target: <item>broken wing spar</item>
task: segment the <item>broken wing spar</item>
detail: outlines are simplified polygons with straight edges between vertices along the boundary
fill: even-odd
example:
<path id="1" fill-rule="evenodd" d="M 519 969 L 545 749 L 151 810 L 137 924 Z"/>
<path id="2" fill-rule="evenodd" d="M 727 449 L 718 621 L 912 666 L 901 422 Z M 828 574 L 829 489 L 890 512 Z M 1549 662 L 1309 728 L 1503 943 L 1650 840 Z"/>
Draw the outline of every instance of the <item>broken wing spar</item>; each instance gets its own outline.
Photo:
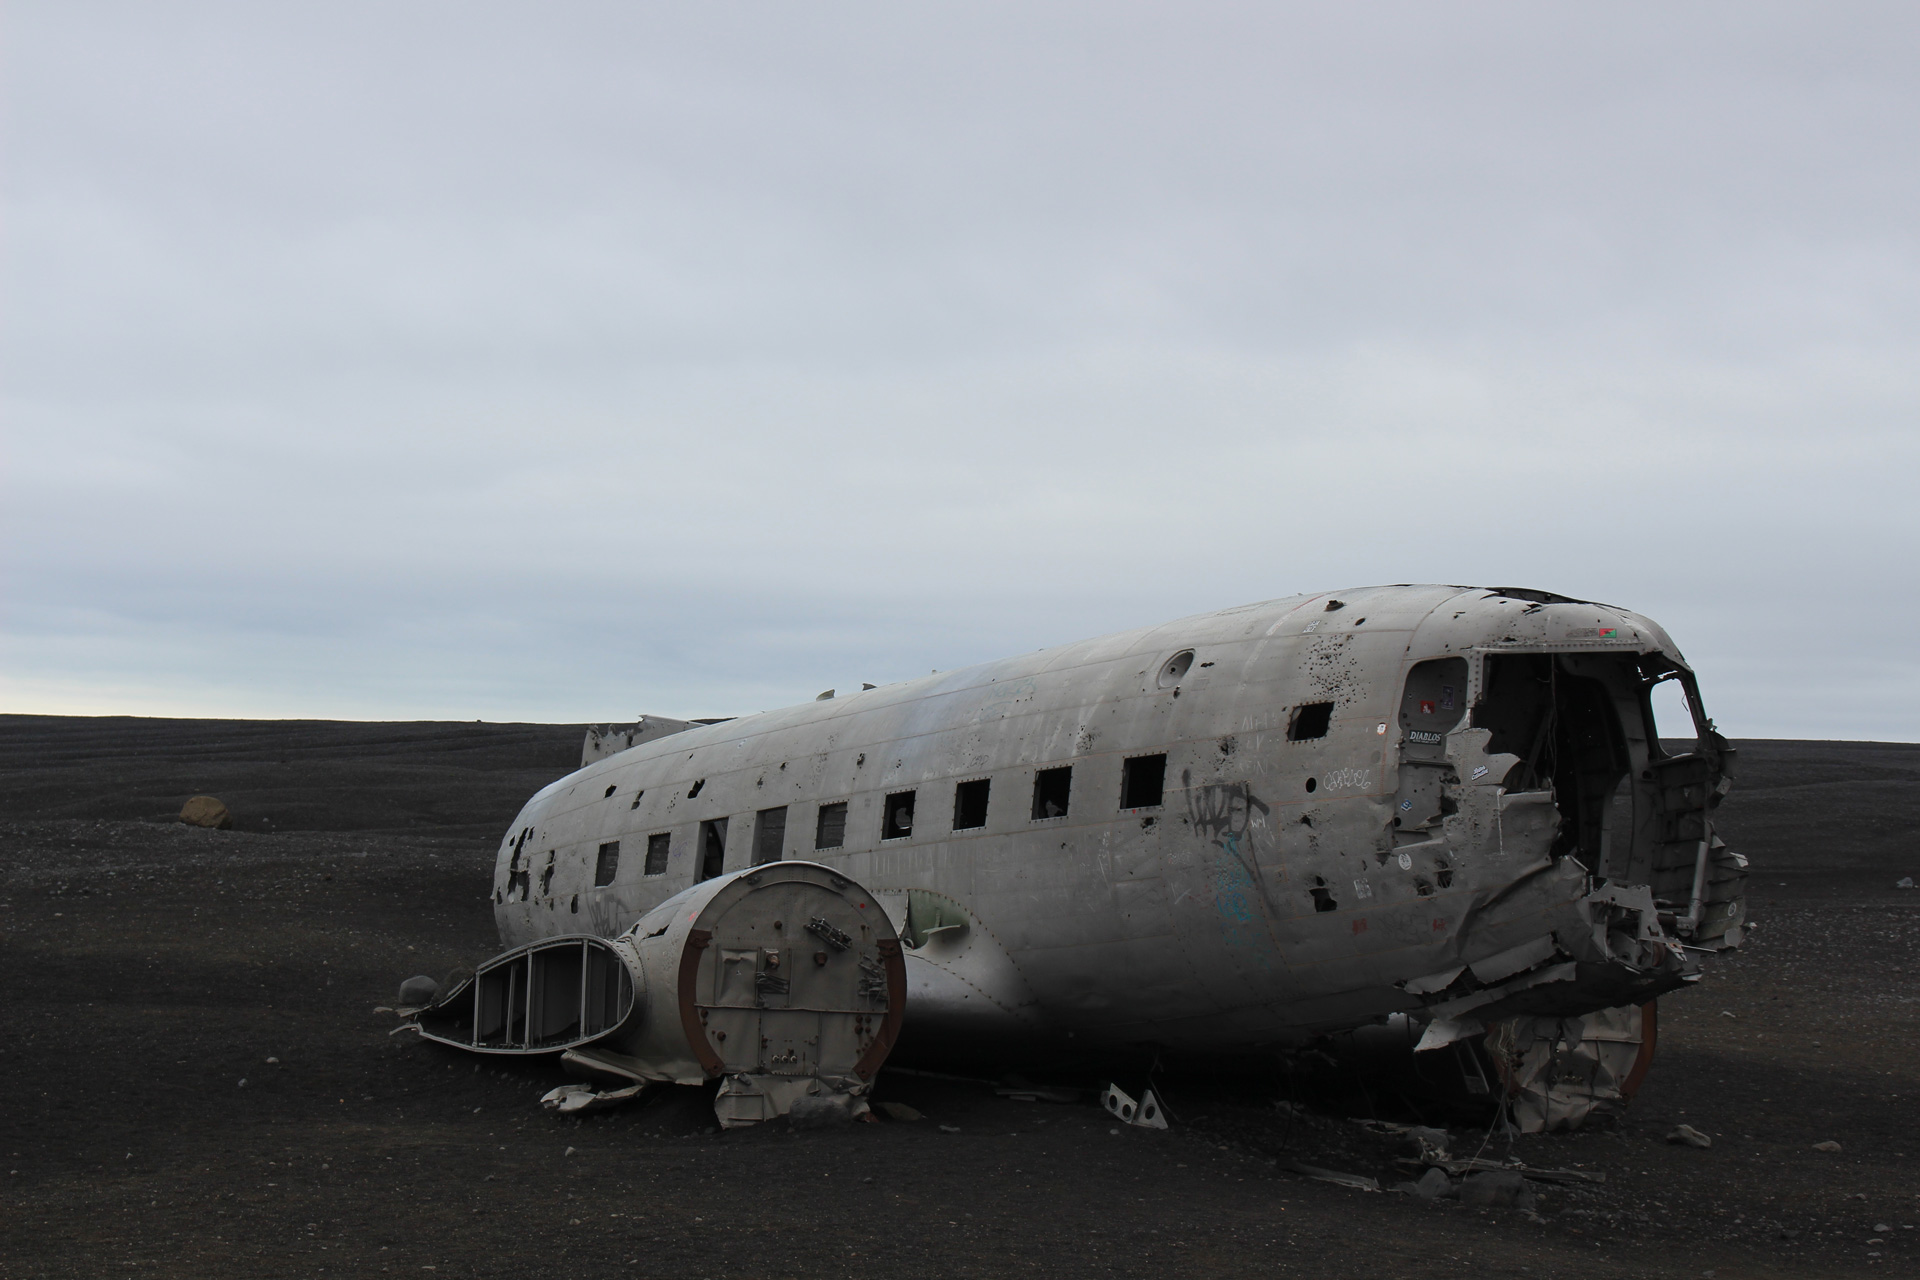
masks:
<path id="1" fill-rule="evenodd" d="M 1735 754 L 1704 715 L 1692 669 L 1657 623 L 1613 606 L 1520 589 L 1398 585 L 1272 600 L 725 722 L 645 720 L 588 734 L 582 768 L 532 798 L 499 848 L 493 902 L 503 944 L 514 948 L 574 934 L 617 941 L 669 899 L 758 864 L 809 861 L 864 887 L 904 945 L 905 1034 L 953 1053 L 1025 1063 L 1064 1049 L 1130 1048 L 1196 1054 L 1280 1051 L 1404 1014 L 1427 1048 L 1481 1040 L 1489 1026 L 1636 1008 L 1699 977 L 1699 957 L 1742 940 L 1745 863 L 1714 835 L 1711 814 L 1730 784 Z M 1682 724 L 1658 722 L 1655 694 L 1684 705 Z M 651 1010 L 663 989 L 649 970 L 634 999 Z"/>

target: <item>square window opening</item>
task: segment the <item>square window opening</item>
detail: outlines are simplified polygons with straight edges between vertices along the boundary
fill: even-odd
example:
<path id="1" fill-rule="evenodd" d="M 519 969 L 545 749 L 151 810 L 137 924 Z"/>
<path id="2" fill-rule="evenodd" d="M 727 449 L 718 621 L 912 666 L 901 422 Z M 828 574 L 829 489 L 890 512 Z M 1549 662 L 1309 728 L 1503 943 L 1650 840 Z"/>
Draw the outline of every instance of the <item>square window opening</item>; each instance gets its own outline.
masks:
<path id="1" fill-rule="evenodd" d="M 819 806 L 816 827 L 815 850 L 837 849 L 844 846 L 848 804 L 844 802 L 834 802 Z"/>
<path id="2" fill-rule="evenodd" d="M 787 809 L 784 806 L 760 811 L 756 814 L 754 852 L 754 865 L 761 865 L 782 860 L 787 816 Z"/>
<path id="3" fill-rule="evenodd" d="M 1133 809 L 1159 806 L 1163 803 L 1166 757 L 1164 753 L 1131 758 L 1123 761 L 1121 809 Z"/>
<path id="4" fill-rule="evenodd" d="M 990 779 L 979 779 L 960 783 L 956 786 L 954 803 L 953 826 L 955 830 L 977 829 L 986 826 L 990 788 Z"/>
<path id="5" fill-rule="evenodd" d="M 700 825 L 700 841 L 701 855 L 699 881 L 719 876 L 724 868 L 728 819 L 722 818 L 704 821 Z"/>
<path id="6" fill-rule="evenodd" d="M 649 836 L 644 870 L 644 874 L 650 876 L 663 875 L 667 870 L 670 851 L 670 833 L 655 833 Z"/>
<path id="7" fill-rule="evenodd" d="M 594 883 L 594 887 L 605 887 L 612 884 L 617 873 L 620 845 L 618 841 L 599 844 L 598 848 Z"/>
<path id="8" fill-rule="evenodd" d="M 1293 711 L 1289 719 L 1287 738 L 1291 741 L 1300 741 L 1324 738 L 1328 733 L 1334 702 L 1319 702 L 1299 705 Z"/>
<path id="9" fill-rule="evenodd" d="M 887 795 L 883 816 L 882 840 L 906 838 L 912 834 L 916 794 L 913 790 Z"/>
<path id="10" fill-rule="evenodd" d="M 1034 821 L 1066 816 L 1069 808 L 1072 772 L 1071 765 L 1040 770 L 1036 773 L 1031 817 Z"/>

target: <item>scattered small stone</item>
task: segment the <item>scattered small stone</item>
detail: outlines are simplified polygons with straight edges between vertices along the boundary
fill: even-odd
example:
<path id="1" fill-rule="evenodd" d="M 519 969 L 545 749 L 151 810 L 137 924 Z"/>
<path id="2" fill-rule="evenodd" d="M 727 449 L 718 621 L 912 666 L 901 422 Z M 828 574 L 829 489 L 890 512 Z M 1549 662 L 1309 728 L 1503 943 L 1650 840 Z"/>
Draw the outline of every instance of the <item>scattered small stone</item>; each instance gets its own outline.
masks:
<path id="1" fill-rule="evenodd" d="M 576 1149 L 570 1146 L 565 1149 L 564 1156 L 570 1156 L 575 1154 Z"/>
<path id="2" fill-rule="evenodd" d="M 241 1078 L 238 1082 L 237 1087 L 244 1088 L 248 1082 L 246 1078 Z"/>
<path id="3" fill-rule="evenodd" d="M 1895 883 L 1894 887 L 1898 890 L 1912 890 L 1916 888 L 1916 883 L 1913 877 L 1904 877 Z"/>
<path id="4" fill-rule="evenodd" d="M 278 1065 L 280 1060 L 276 1057 L 270 1056 L 264 1060 L 269 1065 Z"/>
<path id="5" fill-rule="evenodd" d="M 1892 1227 L 1888 1224 L 1882 1223 L 1877 1223 L 1873 1228 L 1873 1232 L 1878 1235 L 1882 1235 L 1891 1231 Z"/>
<path id="6" fill-rule="evenodd" d="M 1689 1125 L 1679 1124 L 1667 1133 L 1665 1139 L 1670 1144 L 1683 1144 L 1699 1149 L 1709 1149 L 1712 1145 L 1711 1137 Z"/>
<path id="7" fill-rule="evenodd" d="M 954 1134 L 961 1132 L 960 1128 L 956 1126 L 942 1124 L 938 1126 L 939 1132 Z M 1118 1132 L 1116 1129 L 1110 1132 Z"/>
<path id="8" fill-rule="evenodd" d="M 1435 1200 L 1455 1194 L 1453 1184 L 1445 1171 L 1437 1167 L 1430 1167 L 1420 1178 L 1408 1184 L 1413 1195 L 1424 1200 Z"/>
<path id="9" fill-rule="evenodd" d="M 1835 1141 L 1827 1140 L 1812 1145 L 1814 1150 L 1827 1153 L 1838 1153 L 1842 1152 L 1842 1145 Z"/>

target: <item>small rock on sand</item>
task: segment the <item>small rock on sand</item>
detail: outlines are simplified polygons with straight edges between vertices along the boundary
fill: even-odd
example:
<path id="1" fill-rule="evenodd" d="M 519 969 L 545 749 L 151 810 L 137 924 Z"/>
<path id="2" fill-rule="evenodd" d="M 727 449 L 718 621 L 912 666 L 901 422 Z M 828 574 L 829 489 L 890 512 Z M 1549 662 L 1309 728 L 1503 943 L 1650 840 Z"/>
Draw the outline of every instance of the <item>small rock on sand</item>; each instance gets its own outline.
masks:
<path id="1" fill-rule="evenodd" d="M 874 1106 L 892 1121 L 917 1121 L 924 1118 L 922 1113 L 907 1104 L 895 1102 L 878 1102 Z"/>
<path id="2" fill-rule="evenodd" d="M 403 1007 L 423 1007 L 432 1003 L 439 991 L 439 983 L 428 975 L 416 975 L 404 981 L 399 987 L 398 1002 Z"/>
<path id="3" fill-rule="evenodd" d="M 180 811 L 179 819 L 182 823 L 204 828 L 226 830 L 232 828 L 233 818 L 227 807 L 217 798 L 204 795 L 197 795 L 187 800 Z"/>
<path id="4" fill-rule="evenodd" d="M 1827 1140 L 1812 1145 L 1814 1150 L 1827 1153 L 1838 1153 L 1842 1151 L 1842 1145 L 1835 1141 Z"/>

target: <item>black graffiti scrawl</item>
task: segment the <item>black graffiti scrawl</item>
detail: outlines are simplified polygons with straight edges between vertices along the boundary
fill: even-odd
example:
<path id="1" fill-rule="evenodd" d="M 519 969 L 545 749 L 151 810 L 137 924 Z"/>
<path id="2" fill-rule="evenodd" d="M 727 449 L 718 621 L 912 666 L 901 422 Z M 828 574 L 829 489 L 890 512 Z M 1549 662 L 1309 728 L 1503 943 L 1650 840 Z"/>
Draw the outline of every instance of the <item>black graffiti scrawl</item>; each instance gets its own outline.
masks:
<path id="1" fill-rule="evenodd" d="M 1209 871 L 1209 885 L 1215 906 L 1223 919 L 1223 934 L 1232 945 L 1254 947 L 1264 935 L 1270 944 L 1273 905 L 1260 864 L 1256 843 L 1268 838 L 1270 806 L 1259 799 L 1245 782 L 1194 785 L 1189 770 L 1182 770 L 1182 782 L 1186 797 L 1187 818 L 1192 828 L 1222 852 Z"/>

